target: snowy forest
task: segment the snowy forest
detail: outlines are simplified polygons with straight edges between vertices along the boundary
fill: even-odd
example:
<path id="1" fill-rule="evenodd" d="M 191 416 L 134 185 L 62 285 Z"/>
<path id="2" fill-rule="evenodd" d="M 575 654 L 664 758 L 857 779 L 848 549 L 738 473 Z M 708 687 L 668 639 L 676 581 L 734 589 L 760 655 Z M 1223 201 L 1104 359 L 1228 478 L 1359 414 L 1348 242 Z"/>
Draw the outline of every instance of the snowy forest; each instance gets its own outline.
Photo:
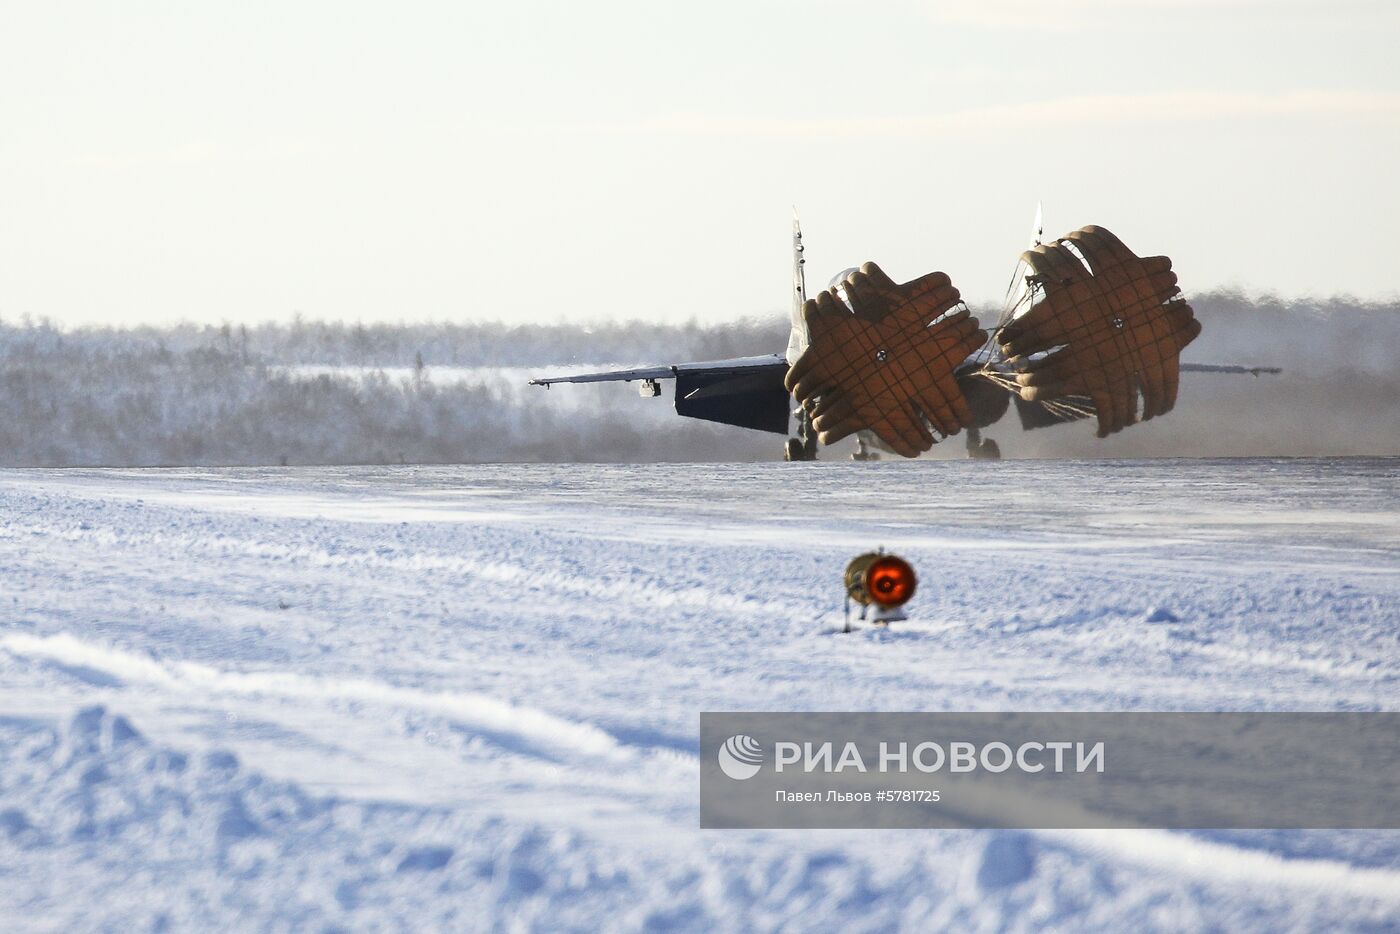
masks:
<path id="1" fill-rule="evenodd" d="M 686 362 L 782 351 L 788 322 L 778 316 L 709 326 L 629 322 L 594 325 L 354 324 L 296 320 L 286 324 L 61 329 L 44 322 L 0 320 L 0 466 L 124 466 L 444 463 L 514 461 L 766 460 L 781 457 L 781 438 L 677 417 L 671 407 L 669 382 L 660 399 L 639 398 L 633 383 L 530 388 L 527 378 L 567 368 Z M 1183 357 L 1189 361 L 1283 367 L 1279 376 L 1184 374 L 1177 409 L 1164 418 L 1101 441 L 1086 423 L 1022 432 L 1013 413 L 989 430 L 1007 456 L 1093 457 L 1400 454 L 1400 375 L 1393 364 L 1400 345 L 1400 302 L 1297 301 L 1216 291 L 1191 299 L 1205 330 Z M 935 447 L 930 457 L 963 457 L 963 443 L 957 437 Z M 847 444 L 823 455 L 845 458 Z"/>

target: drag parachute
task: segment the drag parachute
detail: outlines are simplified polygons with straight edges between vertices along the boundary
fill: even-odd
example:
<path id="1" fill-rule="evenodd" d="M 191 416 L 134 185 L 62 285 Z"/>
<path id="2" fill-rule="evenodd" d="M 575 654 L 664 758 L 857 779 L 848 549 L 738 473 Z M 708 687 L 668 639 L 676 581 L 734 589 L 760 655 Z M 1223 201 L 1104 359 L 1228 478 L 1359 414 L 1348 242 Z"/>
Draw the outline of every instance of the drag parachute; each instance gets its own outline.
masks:
<path id="1" fill-rule="evenodd" d="M 811 342 L 787 373 L 785 385 L 808 413 L 822 443 L 830 445 L 861 430 L 871 431 L 893 451 L 911 458 L 930 448 L 938 435 L 949 436 L 974 420 L 954 372 L 987 341 L 987 335 L 960 300 L 960 294 L 945 274 L 938 272 L 898 285 L 872 262 L 844 277 L 840 296 L 833 286 L 805 303 L 803 312 Z"/>
<path id="2" fill-rule="evenodd" d="M 895 453 L 915 457 L 941 438 L 996 421 L 1006 409 L 1006 392 L 1014 396 L 1024 426 L 1031 427 L 1096 416 L 1100 437 L 1171 410 L 1177 397 L 1180 353 L 1201 331 L 1189 305 L 1182 298 L 1168 257 L 1138 257 L 1107 229 L 1090 225 L 1049 243 L 1041 243 L 1038 217 L 1031 247 L 1021 255 L 1003 315 L 990 338 L 979 328 L 946 275 L 936 272 L 898 286 L 873 263 L 846 273 L 801 309 L 810 343 L 788 372 L 785 384 L 809 415 L 821 441 L 829 445 L 859 431 L 869 431 Z"/>
<path id="3" fill-rule="evenodd" d="M 1142 420 L 1169 412 L 1177 397 L 1180 353 L 1202 330 L 1180 293 L 1169 257 L 1138 257 L 1107 229 L 1089 225 L 1051 243 L 1037 245 L 1021 255 L 1025 287 L 1005 311 L 992 339 L 997 356 L 983 366 L 979 373 L 1018 395 L 1021 403 L 1037 403 L 1056 421 L 1096 416 L 1100 438 L 1138 421 L 1140 394 Z"/>

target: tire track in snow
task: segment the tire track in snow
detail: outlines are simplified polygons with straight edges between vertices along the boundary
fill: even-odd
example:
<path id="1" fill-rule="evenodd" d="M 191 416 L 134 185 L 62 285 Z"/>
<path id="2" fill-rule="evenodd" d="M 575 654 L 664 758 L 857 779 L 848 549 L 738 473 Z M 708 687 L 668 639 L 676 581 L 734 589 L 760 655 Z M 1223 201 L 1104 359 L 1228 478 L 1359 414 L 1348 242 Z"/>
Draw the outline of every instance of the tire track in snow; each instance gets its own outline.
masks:
<path id="1" fill-rule="evenodd" d="M 627 580 L 600 580 L 596 577 L 568 573 L 559 563 L 544 567 L 497 560 L 469 554 L 409 553 L 382 546 L 369 547 L 353 546 L 333 550 L 313 543 L 291 546 L 248 538 L 220 538 L 213 549 L 208 535 L 167 531 L 131 531 L 100 528 L 84 529 L 31 521 L 26 529 L 29 534 L 42 533 L 78 545 L 88 543 L 115 548 L 161 549 L 178 553 L 183 558 L 203 552 L 224 560 L 232 554 L 255 560 L 273 560 L 332 570 L 371 567 L 397 572 L 437 571 L 518 588 L 541 589 L 577 598 L 646 607 L 650 611 L 672 607 L 763 616 L 794 613 L 791 603 L 728 593 L 695 586 L 678 588 L 663 577 L 642 573 Z"/>
<path id="2" fill-rule="evenodd" d="M 175 692 L 204 694 L 217 693 L 251 696 L 274 696 L 288 700 L 361 702 L 410 709 L 444 716 L 469 729 L 515 739 L 520 746 L 555 753 L 567 749 L 577 756 L 617 763 L 634 762 L 642 750 L 624 745 L 609 733 L 593 725 L 567 720 L 542 710 L 510 704 L 485 694 L 469 692 L 436 692 L 400 687 L 373 680 L 317 678 L 289 672 L 236 672 L 188 661 L 164 662 L 135 653 L 82 641 L 66 633 L 46 637 L 12 634 L 0 638 L 0 649 L 20 659 L 41 659 L 104 675 L 126 684 L 135 683 Z"/>
<path id="3" fill-rule="evenodd" d="M 524 745 L 556 752 L 565 747 L 584 759 L 600 759 L 616 767 L 636 762 L 644 750 L 626 746 L 604 730 L 476 693 L 429 692 L 362 679 L 321 679 L 284 672 L 231 672 L 192 662 L 163 662 L 135 653 L 85 642 L 66 634 L 46 637 L 12 634 L 0 638 L 0 649 L 20 659 L 41 659 L 100 672 L 123 683 L 138 683 L 174 692 L 219 693 L 248 696 L 275 696 L 286 700 L 343 701 L 377 704 L 443 715 L 469 728 L 519 737 Z M 1033 835 L 1108 864 L 1125 864 L 1164 872 L 1214 886 L 1252 885 L 1268 888 L 1300 888 L 1400 903 L 1400 872 L 1363 867 L 1322 859 L 1288 859 L 1271 853 L 1198 839 L 1188 834 L 1159 830 L 1028 831 Z M 678 772 L 698 770 L 698 758 L 673 749 L 657 750 L 654 758 L 669 760 Z"/>
<path id="4" fill-rule="evenodd" d="M 1339 894 L 1400 903 L 1400 871 L 1361 867 L 1334 860 L 1286 858 L 1273 853 L 1203 840 L 1184 833 L 1156 830 L 1060 830 L 1036 832 L 1040 836 L 1085 854 L 1095 856 L 1107 864 L 1126 862 L 1140 867 L 1166 871 L 1214 886 L 1245 885 L 1313 890 L 1332 895 Z"/>

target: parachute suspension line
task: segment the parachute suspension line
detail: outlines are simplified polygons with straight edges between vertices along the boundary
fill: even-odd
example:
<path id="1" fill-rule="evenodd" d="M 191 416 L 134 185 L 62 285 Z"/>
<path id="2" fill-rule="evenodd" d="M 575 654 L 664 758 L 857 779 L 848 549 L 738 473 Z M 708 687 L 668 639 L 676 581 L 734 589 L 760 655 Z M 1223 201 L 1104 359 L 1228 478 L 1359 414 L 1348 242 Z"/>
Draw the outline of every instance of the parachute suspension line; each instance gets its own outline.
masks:
<path id="1" fill-rule="evenodd" d="M 1003 308 L 995 328 L 989 330 L 988 342 L 983 347 L 991 350 L 977 373 L 997 385 L 1014 393 L 1018 392 L 1020 387 L 1006 372 L 996 369 L 995 365 L 1004 359 L 997 348 L 1000 335 L 1003 329 L 1012 321 L 1034 305 L 1039 291 L 1042 287 L 1041 283 L 1032 277 L 1026 277 L 1026 288 L 1012 301 L 1012 290 L 1008 292 L 1007 303 Z M 1024 274 L 1024 265 L 1019 263 L 1016 272 Z M 1016 277 L 1013 273 L 1013 291 L 1015 286 Z"/>
<path id="2" fill-rule="evenodd" d="M 1091 401 L 1080 401 L 1085 397 L 1069 396 L 1056 400 L 1039 400 L 1041 404 L 1054 414 L 1067 420 L 1076 420 L 1093 416 L 1095 412 Z"/>
<path id="3" fill-rule="evenodd" d="M 1024 275 L 1024 288 L 1013 300 L 1010 294 L 999 317 L 994 333 L 997 334 L 1014 320 L 1026 313 L 1035 305 L 1043 289 L 1043 283 L 1036 276 Z M 1028 268 L 1018 263 L 1018 272 Z"/>
<path id="4" fill-rule="evenodd" d="M 940 314 L 927 324 L 927 328 L 934 328 L 951 316 L 963 312 L 967 312 L 971 315 L 971 310 L 964 300 L 959 299 L 956 303 Z"/>
<path id="5" fill-rule="evenodd" d="M 1006 323 L 1009 319 L 1012 306 L 1020 302 L 1012 300 L 1015 295 L 1017 285 L 1023 265 L 1019 261 L 1013 271 L 1003 303 L 1003 308 L 999 322 L 999 326 Z"/>

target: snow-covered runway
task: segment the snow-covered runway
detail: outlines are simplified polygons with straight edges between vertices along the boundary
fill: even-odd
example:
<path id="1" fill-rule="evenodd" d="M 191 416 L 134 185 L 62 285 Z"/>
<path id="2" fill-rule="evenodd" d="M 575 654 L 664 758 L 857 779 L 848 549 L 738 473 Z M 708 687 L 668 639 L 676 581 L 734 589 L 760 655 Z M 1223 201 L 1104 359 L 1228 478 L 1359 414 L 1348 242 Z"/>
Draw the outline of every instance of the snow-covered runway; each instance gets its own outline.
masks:
<path id="1" fill-rule="evenodd" d="M 0 909 L 6 928 L 256 925 L 713 929 L 1088 928 L 1386 929 L 1400 913 L 1400 832 L 702 832 L 697 829 L 697 714 L 703 710 L 1400 710 L 1400 460 L 1346 460 L 568 466 L 5 472 L 0 475 Z M 878 545 L 905 555 L 922 575 L 908 624 L 840 635 L 840 573 L 850 556 Z"/>

